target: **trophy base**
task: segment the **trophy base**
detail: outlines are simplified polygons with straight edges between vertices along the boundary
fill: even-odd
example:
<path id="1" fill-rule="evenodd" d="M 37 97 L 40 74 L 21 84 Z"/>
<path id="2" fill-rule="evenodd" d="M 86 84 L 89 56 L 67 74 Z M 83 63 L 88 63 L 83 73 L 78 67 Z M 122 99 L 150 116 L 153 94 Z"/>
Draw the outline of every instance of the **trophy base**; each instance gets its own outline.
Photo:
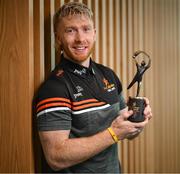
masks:
<path id="1" fill-rule="evenodd" d="M 135 98 L 129 97 L 129 100 L 127 104 L 128 106 L 128 110 L 133 110 L 133 115 L 128 118 L 129 121 L 134 122 L 141 122 L 145 120 L 143 112 L 144 112 L 145 104 L 145 100 L 143 98 L 139 97 L 133 97 Z"/>

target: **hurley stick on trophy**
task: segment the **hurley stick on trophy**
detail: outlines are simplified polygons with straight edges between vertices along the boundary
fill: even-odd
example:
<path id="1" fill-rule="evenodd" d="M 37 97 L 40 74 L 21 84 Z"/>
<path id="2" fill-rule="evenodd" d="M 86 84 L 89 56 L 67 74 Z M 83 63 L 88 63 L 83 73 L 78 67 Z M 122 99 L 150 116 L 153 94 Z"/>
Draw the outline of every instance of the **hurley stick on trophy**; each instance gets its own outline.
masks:
<path id="1" fill-rule="evenodd" d="M 134 60 L 136 64 L 137 72 L 134 77 L 132 81 L 129 85 L 127 89 L 130 89 L 137 81 L 137 92 L 136 97 L 129 97 L 128 104 L 127 103 L 128 107 L 129 110 L 133 110 L 133 115 L 128 118 L 129 121 L 135 122 L 139 122 L 144 121 L 144 114 L 143 114 L 145 106 L 145 102 L 143 98 L 141 97 L 139 97 L 140 87 L 141 89 L 142 78 L 145 71 L 149 68 L 151 64 L 151 60 L 149 56 L 146 52 L 142 51 L 136 51 L 133 56 L 133 60 Z M 140 54 L 143 54 L 145 57 L 139 63 L 138 58 Z"/>

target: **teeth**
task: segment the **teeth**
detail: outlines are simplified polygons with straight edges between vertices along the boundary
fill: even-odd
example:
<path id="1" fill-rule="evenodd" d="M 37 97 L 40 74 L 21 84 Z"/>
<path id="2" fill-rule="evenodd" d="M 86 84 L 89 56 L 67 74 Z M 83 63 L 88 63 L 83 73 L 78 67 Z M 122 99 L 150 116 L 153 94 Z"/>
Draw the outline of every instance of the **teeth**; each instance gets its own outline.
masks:
<path id="1" fill-rule="evenodd" d="M 79 47 L 75 49 L 81 50 L 85 49 L 85 47 Z"/>
<path id="2" fill-rule="evenodd" d="M 74 47 L 75 49 L 79 50 L 83 50 L 87 47 L 83 46 L 77 46 L 79 47 Z"/>

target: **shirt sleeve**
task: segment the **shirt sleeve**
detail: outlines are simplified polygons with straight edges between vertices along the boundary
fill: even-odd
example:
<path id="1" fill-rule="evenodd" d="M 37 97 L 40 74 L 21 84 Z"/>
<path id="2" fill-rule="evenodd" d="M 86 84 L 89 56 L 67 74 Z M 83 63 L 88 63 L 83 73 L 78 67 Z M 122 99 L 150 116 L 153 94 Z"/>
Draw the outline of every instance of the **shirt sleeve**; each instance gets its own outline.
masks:
<path id="1" fill-rule="evenodd" d="M 63 82 L 63 78 L 59 79 L 55 78 L 50 78 L 52 79 L 47 80 L 42 86 L 39 91 L 36 100 L 36 112 L 37 126 L 39 131 L 43 131 L 62 130 L 70 130 L 71 128 L 71 120 L 72 122 L 71 113 L 71 102 L 69 98 L 69 95 L 68 90 L 64 81 Z"/>
<path id="2" fill-rule="evenodd" d="M 120 110 L 121 110 L 127 107 L 125 100 L 123 96 L 122 91 L 121 94 L 119 96 L 119 100 Z"/>

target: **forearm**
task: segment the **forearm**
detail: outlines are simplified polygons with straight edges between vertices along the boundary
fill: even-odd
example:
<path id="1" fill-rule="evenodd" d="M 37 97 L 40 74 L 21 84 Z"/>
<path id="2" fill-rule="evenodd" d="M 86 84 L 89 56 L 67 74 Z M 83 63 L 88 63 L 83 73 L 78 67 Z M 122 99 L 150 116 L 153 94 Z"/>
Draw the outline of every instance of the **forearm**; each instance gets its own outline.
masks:
<path id="1" fill-rule="evenodd" d="M 58 170 L 69 167 L 82 162 L 90 158 L 99 153 L 114 143 L 114 140 L 113 140 L 111 135 L 110 134 L 107 130 L 104 131 L 99 133 L 95 135 L 88 137 L 80 138 L 66 139 L 64 140 L 60 143 L 57 142 L 55 146 L 51 152 L 50 155 L 51 153 L 52 158 L 49 159 L 49 162 L 52 168 Z M 47 151 L 48 147 L 45 147 L 46 151 Z"/>

